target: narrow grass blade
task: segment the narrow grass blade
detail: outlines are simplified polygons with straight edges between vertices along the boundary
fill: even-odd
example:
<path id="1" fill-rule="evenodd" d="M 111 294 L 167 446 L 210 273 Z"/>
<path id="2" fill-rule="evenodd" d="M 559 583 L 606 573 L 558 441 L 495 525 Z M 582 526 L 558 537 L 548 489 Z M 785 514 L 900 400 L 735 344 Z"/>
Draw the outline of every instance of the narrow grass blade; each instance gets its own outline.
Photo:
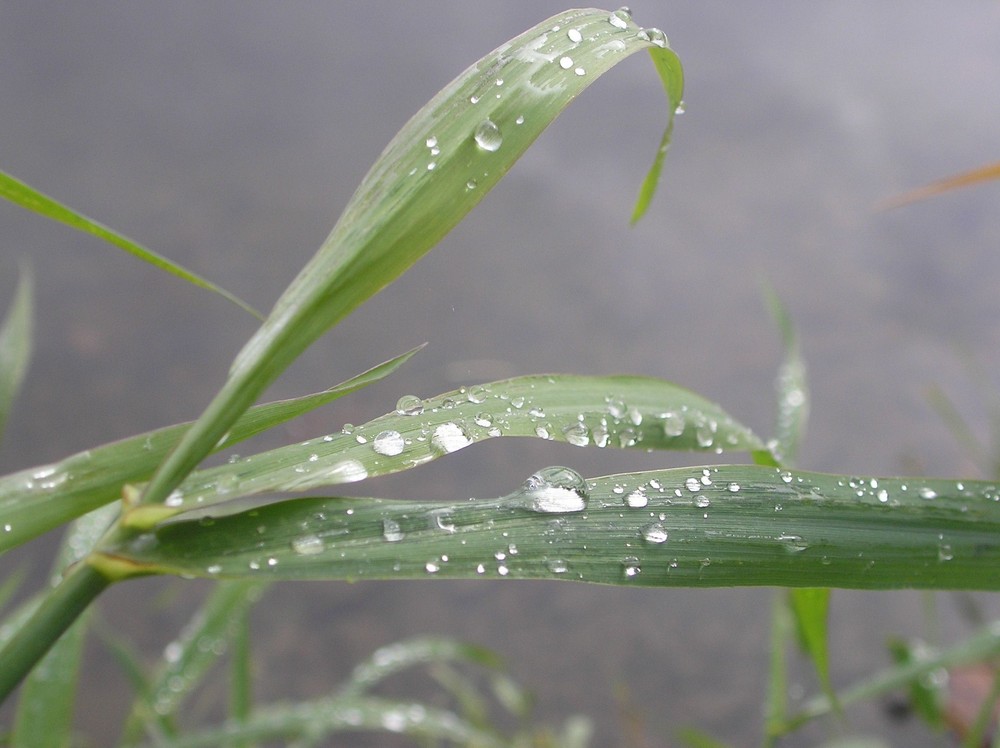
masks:
<path id="1" fill-rule="evenodd" d="M 934 730 L 941 730 L 945 725 L 943 710 L 946 696 L 944 691 L 948 686 L 940 679 L 919 678 L 910 682 L 906 688 L 910 708 Z M 888 648 L 894 662 L 899 666 L 908 666 L 928 658 L 928 645 L 917 642 L 912 643 L 893 638 L 889 643 Z"/>
<path id="2" fill-rule="evenodd" d="M 97 507 L 121 499 L 123 485 L 147 480 L 157 465 L 177 442 L 190 424 L 181 424 L 150 432 L 75 454 L 56 463 L 20 471 L 0 478 L 0 553 L 11 549 Z M 252 409 L 236 422 L 216 448 L 228 447 L 388 376 L 410 358 L 419 348 L 397 357 L 328 390 L 304 397 L 264 404 Z"/>
<path id="3" fill-rule="evenodd" d="M 407 269 L 440 240 L 489 192 L 537 137 L 576 96 L 607 70 L 636 51 L 649 49 L 674 102 L 678 101 L 683 81 L 678 57 L 667 47 L 663 32 L 638 27 L 624 11 L 572 10 L 550 18 L 482 58 L 442 90 L 403 127 L 370 170 L 322 247 L 278 300 L 268 318 L 235 359 L 227 382 L 180 444 L 154 475 L 141 501 L 159 504 L 191 472 L 235 419 L 315 339 Z"/>
<path id="4" fill-rule="evenodd" d="M 839 691 L 839 700 L 842 707 L 869 700 L 906 687 L 910 683 L 942 669 L 990 660 L 1000 655 L 1000 624 L 993 622 L 954 646 L 926 655 L 903 664 L 897 664 L 875 674 L 852 686 Z M 793 731 L 808 721 L 830 713 L 834 707 L 824 694 L 808 700 L 801 710 L 791 718 L 785 726 L 784 733 Z"/>
<path id="5" fill-rule="evenodd" d="M 32 344 L 33 283 L 32 274 L 25 267 L 21 273 L 16 292 L 13 300 L 5 318 L 0 326 L 0 438 L 2 438 L 4 429 L 11 406 L 26 374 L 31 354 Z"/>
<path id="6" fill-rule="evenodd" d="M 334 697 L 285 705 L 277 705 L 256 710 L 248 721 L 239 724 L 230 723 L 225 726 L 158 741 L 157 748 L 216 748 L 238 740 L 269 741 L 304 739 L 321 745 L 325 736 L 333 733 L 369 731 L 404 734 L 430 741 L 443 741 L 480 748 L 509 748 L 509 744 L 491 732 L 477 729 L 452 713 L 417 702 L 406 702 L 370 697 L 343 699 Z"/>
<path id="7" fill-rule="evenodd" d="M 146 721 L 155 723 L 156 731 L 168 735 L 173 733 L 172 720 L 180 706 L 200 685 L 209 670 L 227 650 L 233 637 L 238 634 L 247 610 L 257 602 L 265 587 L 265 582 L 254 579 L 218 584 L 178 637 L 165 648 L 162 660 L 148 687 L 145 697 L 135 703 L 125 729 L 126 741 L 137 740 Z"/>
<path id="8" fill-rule="evenodd" d="M 788 701 L 788 640 L 793 628 L 793 621 L 787 598 L 780 594 L 773 597 L 772 604 L 770 643 L 770 651 L 766 699 L 763 705 L 764 723 L 763 748 L 773 748 L 787 719 Z"/>
<path id="9" fill-rule="evenodd" d="M 231 627 L 230 660 L 229 715 L 232 721 L 239 723 L 249 718 L 253 704 L 253 664 L 250 631 L 250 609 L 248 608 L 235 618 Z M 231 744 L 230 748 L 246 748 L 251 743 L 238 741 Z"/>
<path id="10" fill-rule="evenodd" d="M 451 502 L 422 502 L 337 498 L 301 498 L 212 518 L 212 511 L 196 512 L 107 546 L 90 562 L 99 568 L 130 568 L 133 574 L 168 573 L 214 578 L 245 577 L 271 579 L 453 578 L 566 579 L 633 586 L 815 586 L 872 589 L 901 587 L 1000 590 L 1000 503 L 995 482 L 853 477 L 777 470 L 751 464 L 683 468 L 607 476 L 585 481 L 567 467 L 538 471 L 517 491 L 500 499 Z"/>
<path id="11" fill-rule="evenodd" d="M 839 707 L 830 678 L 828 643 L 828 619 L 830 595 L 831 590 L 823 588 L 796 588 L 789 591 L 789 597 L 799 639 L 802 646 L 814 666 L 822 689 L 839 712 Z"/>
<path id="12" fill-rule="evenodd" d="M 572 375 L 539 375 L 515 378 L 449 392 L 431 399 L 402 398 L 397 410 L 344 433 L 329 435 L 246 458 L 241 462 L 196 472 L 172 494 L 171 507 L 178 512 L 260 492 L 297 491 L 343 483 L 410 469 L 480 441 L 513 436 L 549 439 L 579 446 L 683 450 L 709 452 L 766 450 L 761 440 L 717 406 L 686 389 L 660 379 L 633 376 L 592 377 Z"/>
<path id="13" fill-rule="evenodd" d="M 730 748 L 729 744 L 722 742 L 699 730 L 692 728 L 685 728 L 677 732 L 677 737 L 680 742 L 688 748 Z"/>
<path id="14" fill-rule="evenodd" d="M 786 466 L 794 466 L 808 419 L 809 403 L 806 368 L 800 350 L 796 332 L 790 316 L 777 295 L 771 288 L 765 287 L 766 301 L 781 335 L 784 348 L 784 356 L 776 379 L 777 399 L 777 413 L 773 451 L 778 461 Z"/>
<path id="15" fill-rule="evenodd" d="M 1000 179 L 1000 162 L 997 162 L 933 182 L 923 187 L 915 189 L 885 200 L 878 207 L 881 211 L 904 206 L 936 196 L 946 192 L 982 183 L 988 181 Z"/>
<path id="16" fill-rule="evenodd" d="M 346 684 L 338 693 L 338 697 L 359 698 L 386 678 L 411 667 L 439 662 L 464 661 L 491 668 L 500 667 L 499 658 L 491 651 L 481 647 L 441 637 L 421 637 L 391 644 L 377 650 L 364 662 L 356 666 Z"/>
<path id="17" fill-rule="evenodd" d="M 71 743 L 73 715 L 83 647 L 89 623 L 89 611 L 82 614 L 70 628 L 59 638 L 26 679 L 21 691 L 13 728 L 12 745 L 16 748 L 63 748 Z M 92 513 L 74 523 L 67 533 L 55 562 L 54 575 L 59 575 L 66 568 L 80 559 L 96 542 L 113 518 L 113 513 L 103 509 Z"/>
<path id="18" fill-rule="evenodd" d="M 113 230 L 58 202 L 5 172 L 0 171 L 0 197 L 29 210 L 83 232 L 96 236 L 152 265 L 199 287 L 216 293 L 259 319 L 263 316 L 236 296 Z"/>

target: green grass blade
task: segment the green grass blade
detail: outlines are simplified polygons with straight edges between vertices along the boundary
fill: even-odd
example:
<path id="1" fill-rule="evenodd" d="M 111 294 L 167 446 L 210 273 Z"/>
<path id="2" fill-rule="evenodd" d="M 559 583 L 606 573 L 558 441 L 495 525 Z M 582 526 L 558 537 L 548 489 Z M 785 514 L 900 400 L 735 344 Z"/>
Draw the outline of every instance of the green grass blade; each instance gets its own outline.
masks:
<path id="1" fill-rule="evenodd" d="M 13 729 L 12 744 L 15 748 L 61 748 L 71 744 L 72 726 L 76 692 L 84 642 L 89 624 L 89 615 L 85 612 L 59 639 L 31 672 L 22 687 Z M 54 565 L 53 574 L 58 575 L 81 558 L 96 542 L 114 517 L 114 512 L 102 509 L 80 519 L 69 528 Z"/>
<path id="2" fill-rule="evenodd" d="M 157 730 L 169 735 L 172 731 L 172 718 L 188 696 L 198 687 L 209 670 L 227 650 L 232 637 L 237 635 L 247 610 L 258 600 L 266 587 L 262 580 L 242 580 L 217 585 L 178 637 L 165 648 L 163 658 L 146 691 L 134 705 L 125 730 L 126 741 L 136 740 L 144 723 L 152 720 Z"/>
<path id="3" fill-rule="evenodd" d="M 88 234 L 94 235 L 152 265 L 197 286 L 218 294 L 260 320 L 262 315 L 236 296 L 121 234 L 95 221 L 42 193 L 5 172 L 0 171 L 0 197 L 29 210 Z"/>
<path id="4" fill-rule="evenodd" d="M 335 697 L 284 705 L 277 705 L 256 710 L 249 720 L 243 723 L 230 723 L 220 728 L 201 731 L 156 742 L 157 748 L 216 748 L 239 740 L 262 741 L 289 741 L 300 739 L 323 745 L 322 739 L 331 733 L 369 731 L 404 734 L 428 740 L 447 741 L 454 744 L 490 748 L 509 748 L 509 744 L 497 738 L 493 733 L 477 729 L 452 713 L 416 702 L 404 702 L 372 697 L 341 699 Z"/>
<path id="5" fill-rule="evenodd" d="M 159 504 L 188 475 L 235 419 L 315 339 L 406 270 L 462 220 L 566 106 L 604 72 L 636 51 L 650 49 L 661 75 L 670 70 L 670 85 L 677 89 L 682 81 L 679 62 L 662 33 L 641 29 L 625 13 L 574 9 L 548 19 L 482 58 L 442 90 L 401 129 L 366 176 L 322 247 L 278 300 L 268 318 L 235 359 L 227 382 L 193 427 L 153 477 L 141 501 Z"/>
<path id="6" fill-rule="evenodd" d="M 231 720 L 237 723 L 246 721 L 250 716 L 253 704 L 253 664 L 250 631 L 250 609 L 246 608 L 233 622 L 231 627 L 230 656 L 229 716 Z M 234 741 L 228 748 L 248 748 L 250 742 Z"/>
<path id="7" fill-rule="evenodd" d="M 934 730 L 939 731 L 945 727 L 944 709 L 947 701 L 947 684 L 941 679 L 922 678 L 911 681 L 906 687 L 909 708 Z M 907 666 L 926 658 L 929 647 L 926 643 L 905 641 L 893 637 L 887 645 L 893 661 L 899 666 Z"/>
<path id="8" fill-rule="evenodd" d="M 839 711 L 836 695 L 830 677 L 828 643 L 828 621 L 829 605 L 831 590 L 824 588 L 797 588 L 789 591 L 790 602 L 800 643 L 813 664 L 823 691 Z"/>
<path id="9" fill-rule="evenodd" d="M 716 405 L 682 387 L 658 379 L 634 376 L 535 375 L 515 378 L 449 392 L 431 399 L 403 398 L 397 410 L 344 433 L 329 435 L 246 458 L 241 462 L 196 472 L 172 495 L 171 507 L 178 512 L 260 492 L 299 491 L 407 470 L 480 441 L 513 436 L 550 439 L 581 446 L 684 450 L 710 452 L 764 450 L 761 440 Z"/>
<path id="10" fill-rule="evenodd" d="M 391 644 L 377 650 L 365 661 L 356 666 L 346 684 L 338 693 L 338 697 L 358 698 L 386 678 L 408 668 L 420 665 L 458 660 L 492 668 L 500 667 L 499 658 L 490 650 L 450 639 L 437 637 L 421 637 Z"/>
<path id="11" fill-rule="evenodd" d="M 177 442 L 190 424 L 181 424 L 150 432 L 75 454 L 56 463 L 28 469 L 0 477 L 0 554 L 95 508 L 121 498 L 123 485 L 135 483 L 148 479 L 157 465 Z M 253 408 L 237 421 L 216 448 L 225 448 L 384 378 L 404 364 L 420 348 L 416 348 L 325 391 L 304 397 L 264 404 Z"/>
<path id="12" fill-rule="evenodd" d="M 22 270 L 15 295 L 7 314 L 0 327 L 0 439 L 2 437 L 9 412 L 26 374 L 31 354 L 32 342 L 33 284 L 32 275 L 26 268 Z"/>
<path id="13" fill-rule="evenodd" d="M 337 498 L 302 498 L 208 519 L 212 512 L 194 513 L 109 545 L 90 563 L 131 566 L 134 573 L 170 573 L 213 578 L 243 577 L 273 579 L 453 578 L 567 579 L 634 586 L 814 586 L 875 589 L 908 587 L 997 590 L 1000 586 L 1000 506 L 997 483 L 915 479 L 865 478 L 779 470 L 752 465 L 727 465 L 674 469 L 607 476 L 585 481 L 568 468 L 542 470 L 516 492 L 498 499 L 451 502 L 422 502 Z"/>
<path id="14" fill-rule="evenodd" d="M 784 348 L 784 358 L 779 368 L 776 384 L 778 402 L 773 452 L 780 462 L 787 466 L 794 466 L 805 430 L 808 418 L 809 402 L 806 367 L 801 355 L 796 332 L 790 316 L 778 297 L 771 288 L 765 288 L 765 295 L 769 308 L 781 334 Z"/>
<path id="15" fill-rule="evenodd" d="M 842 708 L 905 688 L 911 683 L 933 672 L 943 669 L 987 661 L 1000 655 L 1000 626 L 995 621 L 953 646 L 905 663 L 895 665 L 877 673 L 850 687 L 841 690 L 838 695 Z M 810 720 L 830 713 L 834 708 L 825 694 L 810 699 L 803 707 L 785 726 L 784 733 L 791 732 Z"/>
<path id="16" fill-rule="evenodd" d="M 788 640 L 793 627 L 793 621 L 787 598 L 779 594 L 772 599 L 769 664 L 766 698 L 763 708 L 764 724 L 762 748 L 773 748 L 787 718 L 788 702 Z"/>

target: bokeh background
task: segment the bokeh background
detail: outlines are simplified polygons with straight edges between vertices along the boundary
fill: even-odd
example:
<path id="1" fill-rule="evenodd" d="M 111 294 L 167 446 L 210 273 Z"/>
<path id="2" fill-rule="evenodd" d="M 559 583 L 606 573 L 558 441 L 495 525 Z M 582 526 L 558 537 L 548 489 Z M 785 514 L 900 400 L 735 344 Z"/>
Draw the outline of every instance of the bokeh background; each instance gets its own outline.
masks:
<path id="1" fill-rule="evenodd" d="M 774 287 L 796 321 L 811 374 L 812 421 L 799 464 L 811 469 L 861 474 L 977 475 L 927 401 L 930 385 L 946 390 L 977 431 L 986 434 L 1000 332 L 1000 188 L 991 185 L 890 212 L 876 212 L 877 202 L 905 189 L 1000 158 L 1000 3 L 968 0 L 944 3 L 646 1 L 632 6 L 638 23 L 663 28 L 686 66 L 686 101 L 657 200 L 641 225 L 628 227 L 631 205 L 666 117 L 662 92 L 648 59 L 637 54 L 597 82 L 552 126 L 492 194 L 414 269 L 316 344 L 267 394 L 272 399 L 319 390 L 426 340 L 429 347 L 394 377 L 261 439 L 261 447 L 323 434 L 382 414 L 403 394 L 432 395 L 463 384 L 537 372 L 638 373 L 669 378 L 716 400 L 760 433 L 770 434 L 780 339 L 762 301 L 762 283 Z M 509 38 L 564 7 L 549 0 L 283 3 L 237 0 L 138 3 L 97 0 L 86 3 L 0 3 L 0 167 L 267 309 L 322 241 L 366 170 L 406 119 L 462 69 Z M 673 745 L 672 730 L 692 724 L 746 746 L 759 734 L 772 590 L 635 590 L 556 583 L 285 584 L 272 590 L 253 619 L 261 700 L 322 695 L 375 647 L 421 633 L 448 634 L 492 647 L 536 695 L 540 718 L 554 722 L 577 712 L 595 718 L 598 745 L 624 745 L 623 706 L 641 716 L 649 747 Z M 208 401 L 255 323 L 233 307 L 90 238 L 0 204 L 0 304 L 12 297 L 19 261 L 29 259 L 37 277 L 37 339 L 31 371 L 0 451 L 0 470 L 26 468 L 105 441 L 194 417 Z M 629 454 L 496 439 L 406 474 L 351 487 L 374 496 L 456 499 L 507 493 L 538 467 L 565 463 L 588 475 L 693 462 L 691 456 Z M 886 662 L 886 636 L 923 634 L 921 594 L 905 592 L 835 594 L 832 621 L 835 682 L 846 683 Z M 196 582 L 143 581 L 113 589 L 102 603 L 103 616 L 152 657 L 167 643 L 206 587 Z M 110 740 L 128 687 L 94 644 L 80 722 L 100 745 Z M 878 703 L 851 713 L 858 730 L 887 731 L 895 745 L 930 745 L 911 722 L 891 726 Z M 3 574 L 25 565 L 43 580 L 53 537 L 3 558 Z M 947 596 L 940 596 L 946 638 L 965 630 Z M 351 735 L 335 745 L 389 745 Z M 818 728 L 797 739 L 804 745 L 825 733 Z"/>

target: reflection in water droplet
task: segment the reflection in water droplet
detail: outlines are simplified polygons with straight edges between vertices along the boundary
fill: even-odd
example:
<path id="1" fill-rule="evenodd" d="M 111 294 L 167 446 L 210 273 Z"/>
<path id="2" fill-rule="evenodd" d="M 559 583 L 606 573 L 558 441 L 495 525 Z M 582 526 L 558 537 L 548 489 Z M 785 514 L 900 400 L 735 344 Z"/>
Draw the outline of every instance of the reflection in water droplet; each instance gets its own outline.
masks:
<path id="1" fill-rule="evenodd" d="M 380 433 L 375 437 L 372 443 L 372 447 L 374 451 L 380 454 L 388 456 L 392 456 L 400 454 L 405 449 L 405 443 L 403 437 L 398 431 L 392 430 L 388 430 Z"/>
<path id="2" fill-rule="evenodd" d="M 423 402 L 419 397 L 412 395 L 405 395 L 398 399 L 396 407 L 396 413 L 400 415 L 412 416 L 422 414 L 424 409 Z"/>
<path id="3" fill-rule="evenodd" d="M 642 531 L 643 538 L 647 543 L 658 544 L 662 544 L 668 540 L 668 533 L 662 524 L 656 523 L 646 526 Z"/>
<path id="4" fill-rule="evenodd" d="M 438 451 L 444 453 L 450 453 L 466 447 L 473 442 L 461 426 L 455 423 L 445 423 L 436 427 L 431 439 L 431 445 Z"/>
<path id="5" fill-rule="evenodd" d="M 502 144 L 503 138 L 499 126 L 490 119 L 485 119 L 476 129 L 474 135 L 474 139 L 478 147 L 484 151 L 493 152 L 498 151 Z"/>
<path id="6" fill-rule="evenodd" d="M 589 497 L 585 480 L 575 471 L 569 468 L 555 466 L 542 469 L 527 479 L 520 490 L 515 496 L 523 495 L 530 502 L 529 507 L 534 511 L 545 513 L 568 513 L 584 511 Z"/>
<path id="7" fill-rule="evenodd" d="M 321 538 L 316 535 L 306 535 L 291 540 L 291 548 L 296 554 L 303 555 L 313 555 L 321 553 L 325 547 Z"/>

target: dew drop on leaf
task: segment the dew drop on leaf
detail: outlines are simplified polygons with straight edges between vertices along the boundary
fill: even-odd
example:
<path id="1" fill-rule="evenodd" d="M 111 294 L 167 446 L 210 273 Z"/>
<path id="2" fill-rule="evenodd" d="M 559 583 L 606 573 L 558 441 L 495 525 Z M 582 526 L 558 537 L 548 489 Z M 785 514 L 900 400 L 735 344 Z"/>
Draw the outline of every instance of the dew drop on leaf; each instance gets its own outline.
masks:
<path id="1" fill-rule="evenodd" d="M 499 126 L 490 119 L 485 119 L 476 129 L 474 135 L 475 142 L 480 149 L 485 151 L 492 152 L 498 151 L 501 146 L 503 141 L 503 137 Z"/>
<path id="2" fill-rule="evenodd" d="M 436 427 L 431 438 L 431 444 L 433 448 L 442 453 L 451 453 L 467 446 L 473 442 L 462 427 L 455 423 L 444 423 Z"/>
<path id="3" fill-rule="evenodd" d="M 638 488 L 628 494 L 625 498 L 626 505 L 631 508 L 644 508 L 648 503 L 648 499 L 644 491 L 640 488 Z"/>
<path id="4" fill-rule="evenodd" d="M 387 518 L 383 520 L 383 538 L 388 542 L 398 542 L 404 539 L 405 536 L 398 522 Z"/>
<path id="5" fill-rule="evenodd" d="M 656 544 L 660 544 L 665 543 L 668 539 L 668 533 L 662 524 L 656 523 L 647 526 L 643 528 L 642 533 L 643 538 L 647 543 Z"/>
<path id="6" fill-rule="evenodd" d="M 295 538 L 291 542 L 291 548 L 296 554 L 303 555 L 313 555 L 321 553 L 325 548 L 323 541 L 319 536 L 312 534 Z"/>
<path id="7" fill-rule="evenodd" d="M 422 414 L 424 409 L 423 402 L 419 397 L 412 395 L 404 395 L 397 401 L 396 408 L 396 413 L 400 415 L 411 416 Z"/>
<path id="8" fill-rule="evenodd" d="M 569 468 L 556 466 L 542 469 L 527 479 L 519 493 L 529 500 L 529 506 L 534 511 L 545 513 L 568 513 L 584 511 L 589 497 L 585 480 L 575 471 Z"/>
<path id="9" fill-rule="evenodd" d="M 387 430 L 379 433 L 374 439 L 372 443 L 372 447 L 374 451 L 382 455 L 391 456 L 399 455 L 405 449 L 405 443 L 403 437 L 398 431 L 392 430 Z"/>
<path id="10" fill-rule="evenodd" d="M 631 19 L 631 13 L 627 7 L 622 7 L 609 14 L 608 21 L 613 27 L 624 30 L 628 28 L 628 23 Z"/>

